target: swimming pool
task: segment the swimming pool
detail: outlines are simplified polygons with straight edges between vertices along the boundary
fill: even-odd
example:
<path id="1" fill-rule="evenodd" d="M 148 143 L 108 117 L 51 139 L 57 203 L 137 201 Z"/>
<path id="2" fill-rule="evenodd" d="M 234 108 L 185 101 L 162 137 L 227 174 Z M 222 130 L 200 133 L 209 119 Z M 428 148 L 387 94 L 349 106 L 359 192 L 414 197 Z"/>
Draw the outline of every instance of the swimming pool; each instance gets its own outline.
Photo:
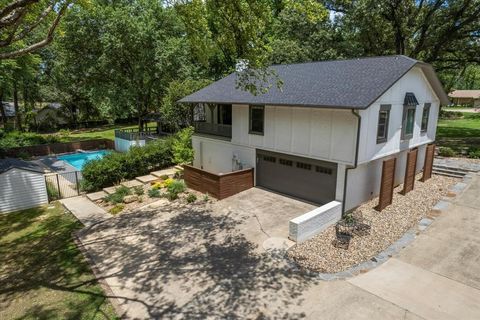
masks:
<path id="1" fill-rule="evenodd" d="M 99 151 L 83 152 L 82 152 L 60 156 L 56 157 L 60 160 L 62 160 L 66 162 L 72 166 L 76 169 L 80 171 L 84 168 L 83 167 L 87 161 L 96 159 L 100 159 L 107 154 L 111 153 L 111 151 L 105 150 L 97 150 Z"/>

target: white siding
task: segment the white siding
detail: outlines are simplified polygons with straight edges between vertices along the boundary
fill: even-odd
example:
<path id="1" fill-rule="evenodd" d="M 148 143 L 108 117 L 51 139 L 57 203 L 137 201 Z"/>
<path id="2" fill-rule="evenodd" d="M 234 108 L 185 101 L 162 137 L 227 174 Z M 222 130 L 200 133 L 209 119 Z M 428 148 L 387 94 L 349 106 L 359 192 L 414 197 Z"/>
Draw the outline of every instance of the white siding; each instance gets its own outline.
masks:
<path id="1" fill-rule="evenodd" d="M 48 203 L 48 199 L 45 182 L 44 175 L 41 173 L 18 169 L 12 169 L 0 175 L 0 213 L 4 213 L 26 209 L 38 206 L 43 204 Z"/>
<path id="2" fill-rule="evenodd" d="M 249 105 L 232 105 L 232 143 L 248 147 L 262 149 L 328 161 L 346 164 L 353 164 L 354 159 L 357 118 L 348 110 L 338 110 L 284 106 L 265 106 L 265 112 L 264 135 L 249 134 Z"/>
<path id="3" fill-rule="evenodd" d="M 415 67 L 406 74 L 374 103 L 367 109 L 359 112 L 362 117 L 361 136 L 359 150 L 359 163 L 363 163 L 397 153 L 415 147 L 435 141 L 435 135 L 439 109 L 439 100 L 433 91 L 420 68 Z M 413 92 L 415 95 L 420 105 L 416 108 L 413 138 L 405 141 L 401 140 L 401 136 L 403 112 L 403 103 L 406 92 Z M 387 142 L 377 144 L 376 140 L 379 110 L 381 104 L 391 104 L 390 117 L 388 129 L 388 138 Z M 423 110 L 425 103 L 431 103 L 429 120 L 427 132 L 421 133 L 420 127 Z"/>
<path id="4" fill-rule="evenodd" d="M 395 186 L 403 183 L 405 174 L 407 154 L 408 150 L 404 150 L 404 151 L 376 160 L 361 164 L 355 169 L 349 170 L 347 184 L 347 195 L 345 205 L 345 209 L 348 210 L 352 209 L 369 200 L 379 195 L 380 189 L 381 176 L 383 161 L 392 158 L 396 158 Z M 419 147 L 417 158 L 416 174 L 423 170 L 426 149 L 425 145 Z"/>
<path id="5" fill-rule="evenodd" d="M 215 173 L 226 173 L 232 171 L 234 164 L 233 160 L 234 156 L 241 162 L 244 168 L 255 167 L 255 149 L 233 144 L 228 141 L 200 136 L 194 135 L 192 138 L 192 143 L 195 154 L 194 155 L 194 166 Z"/>

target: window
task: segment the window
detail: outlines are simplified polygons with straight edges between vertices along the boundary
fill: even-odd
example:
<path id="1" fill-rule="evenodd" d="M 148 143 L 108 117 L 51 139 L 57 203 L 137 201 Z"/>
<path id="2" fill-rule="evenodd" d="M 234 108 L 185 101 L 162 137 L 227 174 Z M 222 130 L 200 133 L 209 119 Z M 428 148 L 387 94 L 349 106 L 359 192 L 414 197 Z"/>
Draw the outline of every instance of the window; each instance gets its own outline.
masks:
<path id="1" fill-rule="evenodd" d="M 218 124 L 231 125 L 232 123 L 232 105 L 220 104 L 218 105 L 217 106 L 217 120 Z"/>
<path id="2" fill-rule="evenodd" d="M 272 156 L 268 156 L 264 155 L 263 158 L 263 160 L 269 162 L 276 163 L 276 158 Z"/>
<path id="3" fill-rule="evenodd" d="M 404 107 L 402 127 L 402 139 L 407 140 L 405 139 L 410 139 L 414 136 L 413 135 L 415 120 L 415 108 L 417 107 L 410 105 L 405 105 Z"/>
<path id="4" fill-rule="evenodd" d="M 206 120 L 205 104 L 197 104 L 194 108 L 193 115 L 195 123 L 196 122 L 205 122 Z"/>
<path id="5" fill-rule="evenodd" d="M 380 107 L 378 120 L 377 133 L 377 144 L 380 143 L 386 142 L 388 139 L 388 129 L 390 112 L 391 106 L 389 105 L 381 105 Z"/>
<path id="6" fill-rule="evenodd" d="M 431 104 L 429 103 L 425 103 L 424 106 L 422 115 L 421 128 L 421 132 L 426 132 L 428 128 L 428 124 L 429 118 L 430 108 Z"/>
<path id="7" fill-rule="evenodd" d="M 288 160 L 280 158 L 279 161 L 280 164 L 287 166 L 292 166 L 293 164 L 294 163 L 290 160 Z"/>
<path id="8" fill-rule="evenodd" d="M 256 105 L 251 105 L 250 107 L 249 118 L 249 133 L 252 134 L 256 134 L 263 135 L 264 133 L 264 106 Z"/>
<path id="9" fill-rule="evenodd" d="M 298 162 L 296 164 L 297 169 L 298 168 L 307 170 L 311 170 L 311 165 L 306 163 Z"/>
<path id="10" fill-rule="evenodd" d="M 332 175 L 333 171 L 331 168 L 327 168 L 322 166 L 316 166 L 316 172 L 325 174 Z"/>

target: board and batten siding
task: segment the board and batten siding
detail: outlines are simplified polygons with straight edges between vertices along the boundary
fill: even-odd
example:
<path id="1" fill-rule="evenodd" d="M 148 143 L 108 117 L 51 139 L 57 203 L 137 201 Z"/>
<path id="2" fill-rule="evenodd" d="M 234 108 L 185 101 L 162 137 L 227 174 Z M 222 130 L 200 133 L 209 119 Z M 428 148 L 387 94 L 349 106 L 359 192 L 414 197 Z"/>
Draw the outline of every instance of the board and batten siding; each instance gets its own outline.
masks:
<path id="1" fill-rule="evenodd" d="M 15 168 L 0 174 L 0 213 L 6 213 L 30 208 L 42 205 L 48 203 L 48 198 L 45 180 L 43 173 L 34 172 Z"/>
<path id="2" fill-rule="evenodd" d="M 433 142 L 435 138 L 439 109 L 439 99 L 430 86 L 421 69 L 415 66 L 407 73 L 368 108 L 359 112 L 362 118 L 359 151 L 359 163 L 364 163 L 391 155 L 406 150 Z M 414 130 L 412 138 L 407 140 L 401 140 L 404 98 L 407 91 L 414 93 L 419 103 L 416 109 Z M 386 142 L 377 144 L 377 136 L 379 109 L 382 104 L 386 104 L 391 105 L 390 116 L 388 127 L 388 138 Z M 425 103 L 431 103 L 427 132 L 421 132 L 421 123 L 423 111 Z"/>
<path id="3" fill-rule="evenodd" d="M 232 105 L 232 144 L 300 156 L 343 164 L 353 164 L 356 144 L 357 118 L 348 110 L 340 110 L 285 106 L 265 106 L 264 125 L 264 135 L 249 134 L 249 105 Z"/>

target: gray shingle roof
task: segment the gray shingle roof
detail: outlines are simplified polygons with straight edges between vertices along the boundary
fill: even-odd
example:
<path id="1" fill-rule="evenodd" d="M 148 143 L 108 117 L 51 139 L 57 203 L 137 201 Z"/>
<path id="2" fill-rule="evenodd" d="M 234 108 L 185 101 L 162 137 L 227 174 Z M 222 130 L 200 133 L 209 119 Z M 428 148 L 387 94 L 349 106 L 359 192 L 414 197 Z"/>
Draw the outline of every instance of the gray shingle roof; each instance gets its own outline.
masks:
<path id="1" fill-rule="evenodd" d="M 400 78 L 414 66 L 418 64 L 423 68 L 431 69 L 427 76 L 443 104 L 449 100 L 443 89 L 431 66 L 405 56 L 386 56 L 348 60 L 340 60 L 271 66 L 283 83 L 281 89 L 277 88 L 273 80 L 270 90 L 264 94 L 253 95 L 249 92 L 238 89 L 236 83 L 237 75 L 234 73 L 180 100 L 179 102 L 190 103 L 232 103 L 307 106 L 333 108 L 365 109 L 377 99 Z"/>
<path id="2" fill-rule="evenodd" d="M 13 158 L 8 158 L 4 159 L 0 159 L 0 174 L 15 168 L 31 171 L 35 172 L 44 173 L 44 169 L 39 165 L 35 163 Z"/>

